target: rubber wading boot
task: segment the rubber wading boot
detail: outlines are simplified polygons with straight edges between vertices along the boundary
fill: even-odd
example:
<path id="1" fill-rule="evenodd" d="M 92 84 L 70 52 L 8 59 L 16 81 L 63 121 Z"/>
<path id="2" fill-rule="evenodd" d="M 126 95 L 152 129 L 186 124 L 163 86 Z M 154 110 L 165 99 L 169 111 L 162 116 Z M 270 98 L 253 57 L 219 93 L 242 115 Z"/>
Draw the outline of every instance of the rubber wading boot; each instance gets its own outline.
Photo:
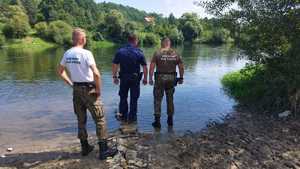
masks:
<path id="1" fill-rule="evenodd" d="M 157 116 L 156 115 L 155 120 L 152 124 L 153 127 L 156 128 L 160 129 L 161 128 L 160 117 Z"/>
<path id="2" fill-rule="evenodd" d="M 168 126 L 173 126 L 173 116 L 168 116 L 167 122 L 168 124 Z"/>
<path id="3" fill-rule="evenodd" d="M 115 156 L 118 152 L 118 150 L 117 149 L 109 148 L 107 142 L 107 140 L 102 140 L 100 141 L 99 142 L 99 158 L 100 160 L 104 160 L 108 158 L 106 157 L 111 157 Z"/>
<path id="4" fill-rule="evenodd" d="M 81 144 L 81 154 L 82 156 L 86 156 L 91 152 L 93 151 L 94 147 L 94 146 L 89 145 L 88 141 L 86 140 L 80 140 Z"/>

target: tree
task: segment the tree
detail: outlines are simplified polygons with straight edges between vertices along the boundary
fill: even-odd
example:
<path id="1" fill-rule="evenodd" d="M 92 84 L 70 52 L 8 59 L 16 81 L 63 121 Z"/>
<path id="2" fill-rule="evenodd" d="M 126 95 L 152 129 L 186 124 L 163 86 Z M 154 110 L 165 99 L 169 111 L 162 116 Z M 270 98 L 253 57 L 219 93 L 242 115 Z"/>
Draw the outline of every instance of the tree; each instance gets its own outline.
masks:
<path id="1" fill-rule="evenodd" d="M 174 45 L 182 43 L 184 40 L 184 38 L 182 32 L 177 29 L 177 27 L 173 27 L 172 29 L 171 27 L 167 33 L 168 38 L 169 37 L 173 44 L 176 44 Z"/>
<path id="2" fill-rule="evenodd" d="M 300 15 L 299 0 L 288 0 L 284 1 L 266 0 L 262 1 L 250 0 L 212 0 L 203 4 L 204 6 L 210 13 L 220 17 L 227 15 L 226 18 L 238 21 L 239 27 L 239 34 L 243 35 L 239 40 L 239 45 L 243 50 L 246 56 L 255 63 L 264 66 L 264 77 L 262 82 L 266 89 L 258 101 L 265 104 L 264 107 L 270 110 L 278 108 L 275 112 L 284 110 L 289 108 L 289 106 L 297 102 L 296 98 L 299 98 L 300 84 L 300 71 L 299 67 L 300 63 L 300 26 L 299 22 Z M 230 7 L 234 4 L 238 4 L 238 11 Z M 290 109 L 298 108 L 297 109 L 298 114 L 300 109 L 299 104 Z"/>
<path id="3" fill-rule="evenodd" d="M 180 19 L 179 18 L 180 23 L 179 27 L 183 34 L 185 42 L 186 41 L 192 42 L 193 40 L 197 38 L 201 35 L 202 27 L 200 23 L 200 21 L 197 15 L 198 14 L 192 13 L 184 13 Z"/>
<path id="4" fill-rule="evenodd" d="M 138 31 L 138 26 L 136 22 L 127 22 L 124 27 L 124 31 L 123 34 L 124 41 L 126 41 L 129 35 L 133 33 L 136 33 L 137 29 Z"/>
<path id="5" fill-rule="evenodd" d="M 48 30 L 49 34 L 49 36 L 53 42 L 63 45 L 69 45 L 71 44 L 72 28 L 70 25 L 62 21 L 52 21 L 54 22 L 50 22 Z"/>
<path id="6" fill-rule="evenodd" d="M 116 10 L 112 10 L 106 15 L 105 20 L 105 31 L 109 39 L 110 39 L 116 42 L 120 42 L 122 40 L 122 36 L 124 29 L 124 18 L 123 14 Z"/>
<path id="7" fill-rule="evenodd" d="M 190 22 L 185 22 L 181 29 L 182 30 L 185 41 L 193 42 L 191 41 L 195 39 L 199 36 L 199 31 L 197 26 L 195 26 L 192 22 L 188 21 Z"/>
<path id="8" fill-rule="evenodd" d="M 29 33 L 30 29 L 29 21 L 28 17 L 24 12 L 21 7 L 13 5 L 14 6 L 8 6 L 8 8 L 6 12 L 5 10 L 4 16 L 6 16 L 5 23 L 5 25 L 3 29 L 3 34 L 4 34 L 6 38 L 22 38 L 26 36 Z"/>
<path id="9" fill-rule="evenodd" d="M 30 24 L 33 25 L 37 22 L 38 4 L 39 5 L 40 0 L 21 0 L 22 4 L 26 10 L 27 16 L 28 14 Z"/>
<path id="10" fill-rule="evenodd" d="M 143 45 L 148 46 L 154 46 L 159 44 L 160 42 L 160 37 L 157 35 L 153 33 L 145 33 L 144 38 L 143 40 L 142 38 L 143 44 Z"/>
<path id="11" fill-rule="evenodd" d="M 174 15 L 175 14 L 171 13 L 168 18 L 168 23 L 171 25 L 177 25 L 178 24 L 177 20 Z"/>
<path id="12" fill-rule="evenodd" d="M 49 39 L 49 35 L 48 24 L 45 22 L 40 22 L 38 23 L 37 23 L 34 27 L 36 31 L 36 34 L 40 37 L 44 39 Z"/>

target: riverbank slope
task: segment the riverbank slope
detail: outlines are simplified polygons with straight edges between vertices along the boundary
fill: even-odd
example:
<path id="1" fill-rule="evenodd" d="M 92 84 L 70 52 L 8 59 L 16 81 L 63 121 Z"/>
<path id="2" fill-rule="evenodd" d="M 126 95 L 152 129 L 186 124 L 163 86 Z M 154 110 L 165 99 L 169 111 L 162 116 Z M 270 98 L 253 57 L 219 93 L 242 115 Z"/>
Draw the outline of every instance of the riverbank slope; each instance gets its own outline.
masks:
<path id="1" fill-rule="evenodd" d="M 44 168 L 48 169 L 53 168 L 110 168 L 151 168 L 155 169 L 164 168 L 196 169 L 201 168 L 206 169 L 210 169 L 214 168 L 219 169 L 227 168 L 231 169 L 244 168 L 268 168 L 273 169 L 300 168 L 300 147 L 299 140 L 300 132 L 299 130 L 300 124 L 299 120 L 291 119 L 276 119 L 247 112 L 235 112 L 221 124 L 210 124 L 207 129 L 197 133 L 187 133 L 182 136 L 178 136 L 172 133 L 160 134 L 161 133 L 147 134 L 137 134 L 125 135 L 118 132 L 112 134 L 112 143 L 118 147 L 120 154 L 113 158 L 106 161 L 97 161 L 97 150 L 87 157 L 82 158 L 79 153 L 80 151 L 78 143 L 71 143 L 67 146 L 34 153 L 30 152 L 8 153 L 5 158 L 0 158 L 0 167 L 19 168 Z"/>

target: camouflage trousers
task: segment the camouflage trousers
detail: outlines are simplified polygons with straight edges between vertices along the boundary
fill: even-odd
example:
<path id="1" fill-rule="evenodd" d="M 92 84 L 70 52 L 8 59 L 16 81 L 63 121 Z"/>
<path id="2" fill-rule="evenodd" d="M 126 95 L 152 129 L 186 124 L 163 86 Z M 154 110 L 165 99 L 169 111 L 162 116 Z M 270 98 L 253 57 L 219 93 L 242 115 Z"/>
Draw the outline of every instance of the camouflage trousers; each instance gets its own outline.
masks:
<path id="1" fill-rule="evenodd" d="M 96 127 L 96 133 L 99 140 L 106 139 L 107 137 L 106 118 L 105 120 L 103 105 L 100 100 L 99 100 L 95 94 L 95 88 L 93 88 L 86 86 L 74 86 L 73 95 L 73 101 L 74 111 L 77 116 L 78 124 L 78 138 L 84 140 L 88 139 L 88 134 L 86 129 L 87 117 L 87 109 L 90 112 L 95 123 Z"/>
<path id="2" fill-rule="evenodd" d="M 173 116 L 174 112 L 174 108 L 173 97 L 175 90 L 175 84 L 174 86 L 176 76 L 175 75 L 163 74 L 158 74 L 155 79 L 154 90 L 153 92 L 154 96 L 154 114 L 156 117 L 160 117 L 161 115 L 161 105 L 164 94 L 165 92 L 166 96 L 167 108 L 167 112 L 168 116 Z"/>

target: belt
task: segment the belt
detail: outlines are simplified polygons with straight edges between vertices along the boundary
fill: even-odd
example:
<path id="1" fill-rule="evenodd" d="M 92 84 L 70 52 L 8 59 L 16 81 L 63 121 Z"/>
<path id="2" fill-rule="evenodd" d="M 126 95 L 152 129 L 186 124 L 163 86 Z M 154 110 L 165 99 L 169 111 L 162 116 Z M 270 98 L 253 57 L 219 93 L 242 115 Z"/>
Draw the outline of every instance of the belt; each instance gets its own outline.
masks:
<path id="1" fill-rule="evenodd" d="M 159 74 L 166 75 L 177 75 L 177 72 L 154 72 L 159 75 Z"/>
<path id="2" fill-rule="evenodd" d="M 119 72 L 119 75 L 131 75 L 138 76 L 142 73 L 141 72 L 129 73 L 127 73 Z"/>
<path id="3" fill-rule="evenodd" d="M 95 83 L 93 82 L 73 82 L 74 87 L 75 86 L 82 87 L 94 87 L 95 85 Z"/>

